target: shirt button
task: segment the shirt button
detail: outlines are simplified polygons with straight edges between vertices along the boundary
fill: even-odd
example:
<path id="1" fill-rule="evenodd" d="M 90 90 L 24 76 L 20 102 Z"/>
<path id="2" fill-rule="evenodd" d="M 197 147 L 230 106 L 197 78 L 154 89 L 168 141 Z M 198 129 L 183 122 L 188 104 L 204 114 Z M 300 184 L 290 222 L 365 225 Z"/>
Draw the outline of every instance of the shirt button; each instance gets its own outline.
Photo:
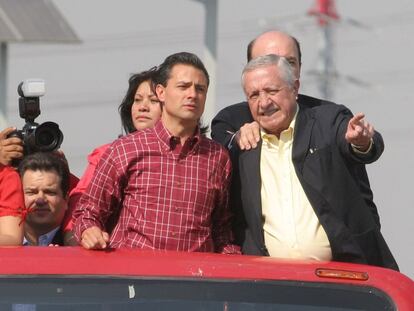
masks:
<path id="1" fill-rule="evenodd" d="M 178 234 L 177 233 L 173 231 L 170 233 L 172 237 L 174 237 Z"/>
<path id="2" fill-rule="evenodd" d="M 175 211 L 178 212 L 182 211 L 181 210 L 181 208 L 177 207 L 175 207 Z"/>
<path id="3" fill-rule="evenodd" d="M 177 187 L 181 187 L 182 183 L 179 181 L 177 181 L 176 184 Z"/>

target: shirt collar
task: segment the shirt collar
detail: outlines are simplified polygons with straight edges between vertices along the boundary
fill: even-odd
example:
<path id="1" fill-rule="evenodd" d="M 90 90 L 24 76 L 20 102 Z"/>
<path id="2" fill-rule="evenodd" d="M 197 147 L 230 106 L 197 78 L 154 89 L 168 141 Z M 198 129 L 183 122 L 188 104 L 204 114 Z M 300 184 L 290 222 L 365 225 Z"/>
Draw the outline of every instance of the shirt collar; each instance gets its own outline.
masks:
<path id="1" fill-rule="evenodd" d="M 176 137 L 171 134 L 164 125 L 160 119 L 154 126 L 154 130 L 155 134 L 159 140 L 163 143 L 165 151 L 169 151 L 174 150 L 176 146 L 180 144 L 180 140 L 179 137 Z M 201 137 L 200 129 L 198 125 L 193 136 L 187 139 L 183 148 L 189 151 L 193 149 L 199 144 Z"/>
<path id="2" fill-rule="evenodd" d="M 59 226 L 51 231 L 38 237 L 38 245 L 36 246 L 49 246 L 51 243 L 56 234 L 59 229 Z M 24 237 L 23 242 L 23 246 L 28 246 L 33 245 L 25 238 L 27 237 Z"/>

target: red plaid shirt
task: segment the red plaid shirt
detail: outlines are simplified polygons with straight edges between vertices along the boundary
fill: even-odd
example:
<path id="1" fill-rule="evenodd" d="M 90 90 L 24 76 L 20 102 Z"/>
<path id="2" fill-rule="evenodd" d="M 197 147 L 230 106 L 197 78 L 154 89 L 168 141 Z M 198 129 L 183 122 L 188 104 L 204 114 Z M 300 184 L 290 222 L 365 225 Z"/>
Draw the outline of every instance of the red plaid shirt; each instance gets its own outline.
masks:
<path id="1" fill-rule="evenodd" d="M 114 248 L 125 247 L 135 247 L 148 249 L 232 253 L 239 253 L 239 248 L 232 244 L 231 222 L 228 204 L 228 190 L 230 179 L 231 163 L 226 150 L 217 143 L 198 134 L 190 138 L 181 146 L 179 139 L 171 136 L 160 120 L 154 128 L 136 132 L 115 141 L 104 154 L 98 165 L 90 185 L 80 200 L 74 213 L 75 225 L 75 235 L 79 241 L 83 231 L 92 226 L 97 226 L 104 230 L 104 224 L 112 213 L 120 213 L 119 219 L 110 236 L 109 246 Z"/>

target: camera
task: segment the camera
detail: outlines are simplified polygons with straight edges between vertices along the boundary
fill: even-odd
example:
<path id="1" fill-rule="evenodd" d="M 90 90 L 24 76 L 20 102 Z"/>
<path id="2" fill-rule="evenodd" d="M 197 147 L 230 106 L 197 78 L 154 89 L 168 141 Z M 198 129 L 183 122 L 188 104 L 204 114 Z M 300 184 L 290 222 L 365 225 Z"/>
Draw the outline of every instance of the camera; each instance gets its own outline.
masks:
<path id="1" fill-rule="evenodd" d="M 24 152 L 25 155 L 40 151 L 44 152 L 57 150 L 63 141 L 63 135 L 57 123 L 48 121 L 41 124 L 36 123 L 35 120 L 40 114 L 40 102 L 39 98 L 45 94 L 45 81 L 41 79 L 29 79 L 22 82 L 18 85 L 17 91 L 20 97 L 19 100 L 19 113 L 21 118 L 25 119 L 25 124 L 21 130 L 16 130 L 8 135 L 8 137 L 18 137 L 23 140 Z"/>

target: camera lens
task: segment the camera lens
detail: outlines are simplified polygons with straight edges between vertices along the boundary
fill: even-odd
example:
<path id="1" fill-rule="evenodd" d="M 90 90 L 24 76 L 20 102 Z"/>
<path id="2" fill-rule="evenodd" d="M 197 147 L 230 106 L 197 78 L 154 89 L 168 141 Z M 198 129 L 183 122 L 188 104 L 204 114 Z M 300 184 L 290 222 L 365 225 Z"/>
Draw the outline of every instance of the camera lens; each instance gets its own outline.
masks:
<path id="1" fill-rule="evenodd" d="M 38 146 L 47 146 L 52 145 L 55 140 L 55 135 L 49 131 L 44 131 L 37 133 L 37 140 L 36 142 Z"/>
<path id="2" fill-rule="evenodd" d="M 35 138 L 35 145 L 37 150 L 42 151 L 52 151 L 57 150 L 60 146 L 63 140 L 63 135 L 59 128 L 57 124 L 53 122 L 45 122 L 37 127 L 34 134 Z"/>

